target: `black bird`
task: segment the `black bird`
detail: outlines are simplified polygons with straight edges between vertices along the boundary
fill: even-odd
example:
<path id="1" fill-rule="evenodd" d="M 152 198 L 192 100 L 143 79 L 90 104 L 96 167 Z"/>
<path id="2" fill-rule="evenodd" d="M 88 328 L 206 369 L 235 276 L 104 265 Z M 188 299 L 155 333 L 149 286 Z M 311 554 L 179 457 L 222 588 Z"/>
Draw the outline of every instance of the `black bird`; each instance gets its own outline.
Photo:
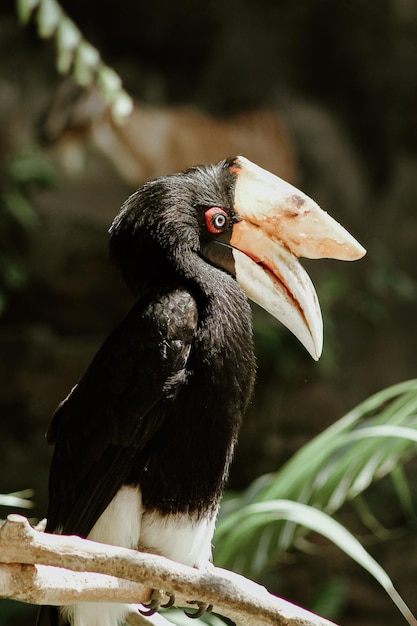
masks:
<path id="1" fill-rule="evenodd" d="M 211 541 L 220 498 L 227 476 L 240 423 L 252 394 L 255 373 L 249 297 L 283 322 L 301 341 L 316 360 L 323 344 L 321 314 L 313 286 L 296 257 L 329 257 L 351 260 L 362 257 L 364 249 L 338 224 L 300 191 L 244 158 L 238 157 L 210 166 L 200 166 L 147 183 L 127 200 L 110 228 L 110 255 L 137 296 L 136 304 L 100 348 L 78 384 L 56 410 L 48 432 L 48 441 L 55 445 L 50 475 L 50 496 L 47 531 L 81 536 L 106 543 L 153 552 L 200 569 L 208 566 L 211 556 Z M 80 604 L 51 611 L 51 624 L 80 626 L 118 626 L 128 608 L 117 604 Z"/>

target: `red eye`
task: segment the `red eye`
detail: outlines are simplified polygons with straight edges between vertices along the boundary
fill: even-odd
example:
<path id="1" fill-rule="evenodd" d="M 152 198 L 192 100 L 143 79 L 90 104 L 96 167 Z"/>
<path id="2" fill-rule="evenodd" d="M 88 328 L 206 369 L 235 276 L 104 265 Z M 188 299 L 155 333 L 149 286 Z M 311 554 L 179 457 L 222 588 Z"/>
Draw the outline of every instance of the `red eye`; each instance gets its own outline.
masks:
<path id="1" fill-rule="evenodd" d="M 218 234 L 222 232 L 227 229 L 230 223 L 230 219 L 228 214 L 223 208 L 217 207 L 212 207 L 207 209 L 205 213 L 205 220 L 206 226 L 209 232 L 213 234 Z"/>

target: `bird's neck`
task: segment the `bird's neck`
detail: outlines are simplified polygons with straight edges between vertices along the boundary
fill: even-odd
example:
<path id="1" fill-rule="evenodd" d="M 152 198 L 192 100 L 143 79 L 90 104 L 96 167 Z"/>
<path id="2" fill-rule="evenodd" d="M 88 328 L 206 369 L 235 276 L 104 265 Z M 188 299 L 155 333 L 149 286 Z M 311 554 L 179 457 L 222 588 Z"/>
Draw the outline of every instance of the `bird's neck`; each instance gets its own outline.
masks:
<path id="1" fill-rule="evenodd" d="M 223 270 L 212 265 L 197 253 L 188 253 L 176 261 L 176 274 L 183 280 L 185 285 L 193 292 L 200 310 L 216 308 L 219 300 L 224 304 L 224 299 L 228 297 L 231 299 L 229 306 L 225 309 L 232 308 L 235 300 L 247 300 L 241 289 L 235 280 Z"/>

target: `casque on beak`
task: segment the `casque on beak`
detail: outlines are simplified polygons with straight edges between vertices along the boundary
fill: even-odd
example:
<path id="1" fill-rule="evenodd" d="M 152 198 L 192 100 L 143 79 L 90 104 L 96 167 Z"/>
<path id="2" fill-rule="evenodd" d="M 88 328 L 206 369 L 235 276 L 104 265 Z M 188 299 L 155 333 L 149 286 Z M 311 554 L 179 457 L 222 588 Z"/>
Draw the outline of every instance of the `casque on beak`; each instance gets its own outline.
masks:
<path id="1" fill-rule="evenodd" d="M 236 275 L 236 279 L 249 298 L 261 306 L 285 325 L 300 341 L 316 361 L 321 356 L 323 339 L 322 317 L 316 292 L 308 275 L 299 262 L 297 257 L 354 260 L 363 257 L 366 251 L 346 230 L 325 212 L 309 197 L 291 185 L 239 155 L 233 162 L 231 169 L 236 175 L 234 210 L 243 219 L 234 225 L 230 244 L 233 248 Z"/>

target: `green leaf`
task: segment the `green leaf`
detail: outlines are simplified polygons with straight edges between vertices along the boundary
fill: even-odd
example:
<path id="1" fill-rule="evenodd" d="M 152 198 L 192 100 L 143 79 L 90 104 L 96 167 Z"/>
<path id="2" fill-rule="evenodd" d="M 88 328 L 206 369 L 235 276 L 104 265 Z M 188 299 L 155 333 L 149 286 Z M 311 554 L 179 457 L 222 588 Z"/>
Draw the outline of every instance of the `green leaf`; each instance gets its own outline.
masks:
<path id="1" fill-rule="evenodd" d="M 33 228 L 38 222 L 38 218 L 32 206 L 23 193 L 17 190 L 11 190 L 3 195 L 3 201 L 10 215 L 25 228 Z"/>
<path id="2" fill-rule="evenodd" d="M 32 147 L 29 146 L 19 151 L 10 162 L 7 173 L 10 180 L 11 185 L 15 187 L 24 185 L 35 184 L 47 187 L 51 186 L 54 181 L 54 172 L 52 167 L 42 154 Z"/>
<path id="3" fill-rule="evenodd" d="M 81 33 L 72 21 L 65 16 L 59 23 L 56 33 L 57 55 L 56 63 L 58 71 L 62 74 L 68 73 L 74 60 L 75 51 L 81 40 Z"/>
<path id="4" fill-rule="evenodd" d="M 98 70 L 97 79 L 98 84 L 107 103 L 111 105 L 111 112 L 114 123 L 123 123 L 133 110 L 133 103 L 132 99 L 122 88 L 122 81 L 118 74 L 111 68 L 103 64 L 102 64 Z"/>
<path id="5" fill-rule="evenodd" d="M 256 530 L 279 520 L 286 520 L 305 527 L 325 537 L 331 541 L 372 575 L 387 593 L 408 622 L 412 624 L 417 624 L 410 610 L 396 590 L 389 576 L 385 571 L 346 528 L 326 514 L 310 506 L 301 503 L 284 500 L 274 500 L 274 501 L 252 504 L 231 515 L 228 520 L 227 529 L 232 530 L 234 537 L 233 546 L 242 545 L 242 539 Z M 223 567 L 220 553 L 220 563 L 215 563 Z M 222 532 L 225 532 L 225 525 L 223 524 Z"/>
<path id="6" fill-rule="evenodd" d="M 50 38 L 55 32 L 63 16 L 62 11 L 58 3 L 54 0 L 41 0 L 37 16 L 38 26 L 38 33 L 41 38 Z"/>
<path id="7" fill-rule="evenodd" d="M 417 453 L 417 380 L 411 380 L 384 390 L 369 398 L 304 446 L 276 473 L 261 477 L 242 494 L 227 498 L 220 513 L 214 539 L 216 563 L 256 578 L 293 545 L 297 545 L 309 530 L 320 532 L 333 541 L 370 572 L 390 594 L 393 600 L 408 619 L 413 619 L 407 608 L 378 564 L 372 560 L 354 538 L 346 543 L 346 536 L 340 531 L 342 527 L 325 514 L 333 513 L 348 501 L 363 493 L 371 483 L 388 474 L 395 476 L 398 495 L 412 516 L 411 498 L 404 475 L 399 473 L 399 468 Z M 362 505 L 362 511 L 374 529 L 384 530 Z"/>
<path id="8" fill-rule="evenodd" d="M 12 290 L 20 288 L 25 283 L 27 276 L 26 270 L 21 263 L 4 255 L 0 255 L 0 276 L 4 286 Z"/>
<path id="9" fill-rule="evenodd" d="M 105 97 L 110 101 L 114 95 L 121 90 L 122 86 L 122 82 L 120 76 L 111 68 L 103 64 L 100 68 L 97 76 L 97 80 L 100 87 Z"/>
<path id="10" fill-rule="evenodd" d="M 325 503 L 328 510 L 335 510 L 348 498 L 363 489 L 376 477 L 380 477 L 392 470 L 398 459 L 416 452 L 412 432 L 416 430 L 415 417 L 417 409 L 417 381 L 413 380 L 390 388 L 374 395 L 327 429 L 298 451 L 280 470 L 270 477 L 269 482 L 257 497 L 258 501 L 284 497 L 306 502 Z M 381 424 L 410 428 L 408 431 L 384 431 L 392 434 L 396 432 L 399 436 L 394 439 L 387 434 L 385 443 L 381 445 L 382 431 L 379 437 L 370 437 L 371 432 L 376 435 L 379 431 L 365 431 L 363 427 L 359 428 L 367 419 L 369 427 Z"/>
<path id="11" fill-rule="evenodd" d="M 73 74 L 75 79 L 79 85 L 83 86 L 88 85 L 92 82 L 99 65 L 100 59 L 100 55 L 96 48 L 84 40 L 83 39 L 78 46 L 75 53 Z"/>
<path id="12" fill-rule="evenodd" d="M 133 109 L 133 103 L 131 98 L 122 87 L 122 82 L 118 74 L 102 62 L 99 51 L 87 41 L 83 37 L 78 28 L 62 9 L 59 3 L 55 0 L 16 0 L 19 19 L 25 25 L 28 21 L 32 13 L 37 9 L 38 35 L 43 38 L 49 38 L 55 35 L 56 47 L 56 65 L 59 73 L 66 74 L 72 70 L 72 76 L 79 85 L 85 87 L 91 85 L 96 79 L 106 103 L 110 105 L 110 111 L 114 122 L 120 124 L 124 122 Z"/>
<path id="13" fill-rule="evenodd" d="M 124 91 L 120 91 L 114 99 L 114 100 L 111 106 L 111 112 L 113 120 L 116 124 L 120 124 L 124 123 L 133 110 L 133 103 L 132 98 Z"/>
<path id="14" fill-rule="evenodd" d="M 17 10 L 18 18 L 21 24 L 25 25 L 28 23 L 33 12 L 39 4 L 39 0 L 17 0 Z"/>
<path id="15" fill-rule="evenodd" d="M 33 496 L 33 490 L 23 490 L 25 491 L 6 494 L 0 494 L 0 506 L 23 508 L 28 509 L 33 508 L 34 504 L 29 498 Z"/>
<path id="16" fill-rule="evenodd" d="M 415 523 L 416 517 L 416 513 L 414 509 L 412 496 L 403 467 L 398 466 L 393 469 L 390 475 L 392 481 L 401 505 L 402 510 L 410 522 L 411 523 Z"/>

